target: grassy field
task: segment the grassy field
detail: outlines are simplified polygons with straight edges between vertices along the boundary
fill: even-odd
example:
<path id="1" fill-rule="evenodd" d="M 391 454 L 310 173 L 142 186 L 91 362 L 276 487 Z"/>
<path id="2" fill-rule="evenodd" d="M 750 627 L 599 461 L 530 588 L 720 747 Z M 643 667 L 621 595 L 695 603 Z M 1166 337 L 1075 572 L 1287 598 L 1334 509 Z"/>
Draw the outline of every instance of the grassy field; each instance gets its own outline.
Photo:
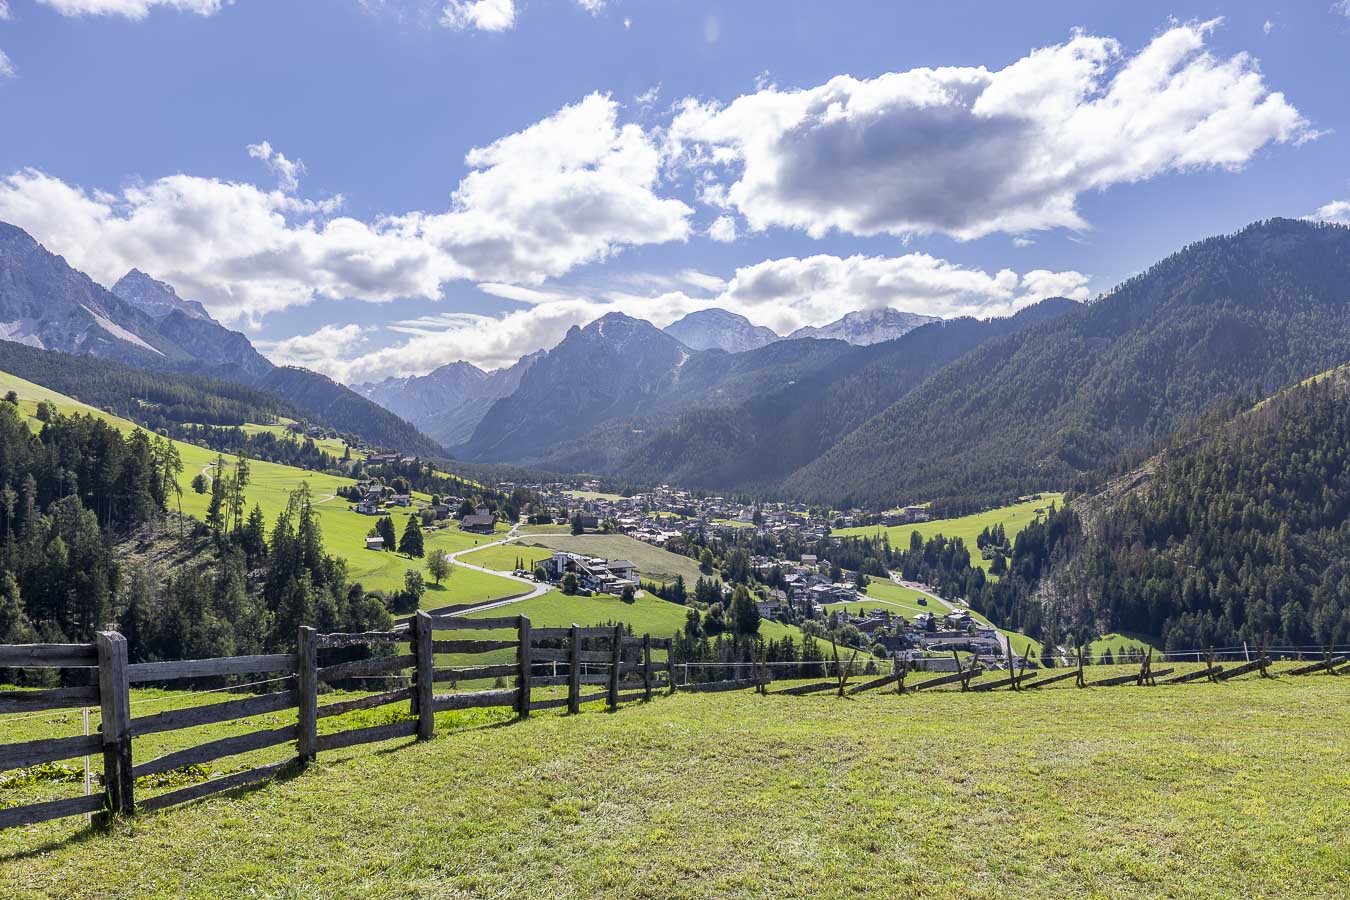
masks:
<path id="1" fill-rule="evenodd" d="M 1010 543 L 1024 527 L 1046 511 L 1052 503 L 1059 507 L 1063 502 L 1063 494 L 1043 493 L 1036 499 L 963 517 L 888 527 L 868 526 L 836 530 L 831 533 L 836 537 L 878 535 L 886 533 L 893 547 L 908 547 L 912 532 L 918 531 L 925 540 L 939 533 L 949 538 L 960 537 L 970 551 L 973 564 L 988 570 L 989 562 L 981 558 L 975 540 L 984 528 L 1002 523 Z"/>
<path id="2" fill-rule="evenodd" d="M 603 500 L 614 502 L 623 499 L 621 495 L 612 493 L 572 490 L 564 492 L 566 495 L 578 500 L 584 501 Z"/>
<path id="3" fill-rule="evenodd" d="M 1109 649 L 1113 656 L 1120 655 L 1122 650 L 1128 651 L 1132 649 L 1137 649 L 1146 655 L 1152 646 L 1155 658 L 1161 658 L 1162 648 L 1140 637 L 1116 633 L 1109 633 L 1088 645 L 1088 653 L 1091 658 L 1099 657 Z"/>
<path id="4" fill-rule="evenodd" d="M 505 568 L 510 568 L 516 556 L 525 554 L 532 546 L 545 555 L 550 555 L 553 548 L 613 559 L 627 559 L 636 564 L 641 578 L 647 581 L 670 582 L 678 575 L 683 575 L 690 589 L 700 575 L 697 563 L 691 559 L 647 544 L 625 535 L 605 535 L 591 534 L 575 536 L 566 535 L 534 535 L 503 548 L 491 548 L 484 556 L 485 560 L 506 561 Z M 475 560 L 476 554 L 466 554 L 465 560 L 486 567 L 503 568 Z"/>
<path id="5" fill-rule="evenodd" d="M 807 897 L 1342 897 L 1350 876 L 1350 681 L 1307 678 L 1148 689 L 1048 689 L 1015 693 L 762 697 L 751 694 L 680 695 L 610 713 L 542 714 L 510 725 L 507 710 L 443 719 L 433 740 L 335 751 L 293 778 L 124 822 L 97 834 L 70 820 L 0 833 L 5 895 L 20 897 L 190 896 L 539 897 L 580 898 Z"/>
<path id="6" fill-rule="evenodd" d="M 405 571 L 410 568 L 425 569 L 425 562 L 394 553 L 365 550 L 364 540 L 375 518 L 359 515 L 336 492 L 341 487 L 354 483 L 349 479 L 256 460 L 250 462 L 250 482 L 245 492 L 248 506 L 259 503 L 270 528 L 284 507 L 291 492 L 303 482 L 309 482 L 312 497 L 320 516 L 327 550 L 347 560 L 352 580 L 361 582 L 366 589 L 396 589 L 402 585 Z M 71 398 L 0 371 L 0 394 L 12 389 L 19 393 L 21 410 L 32 416 L 38 401 L 47 401 L 66 413 L 93 413 L 126 433 L 136 428 L 133 422 L 96 410 Z M 468 572 L 457 573 L 429 602 L 436 606 L 508 596 L 519 592 L 519 585 L 501 578 L 493 587 L 492 576 L 458 578 Z M 189 484 L 199 471 L 211 475 L 217 454 L 207 449 L 175 441 L 185 468 L 179 479 L 182 490 L 183 512 L 203 519 L 209 504 L 209 494 L 196 494 Z M 451 552 L 490 542 L 492 538 L 460 531 L 454 524 L 425 533 L 425 549 L 441 548 Z M 397 531 L 401 535 L 409 510 L 396 510 L 392 513 Z M 223 456 L 228 467 L 238 461 L 231 455 Z M 30 417 L 30 423 L 36 430 L 42 426 L 38 420 Z M 277 426 L 256 426 L 265 429 L 281 429 Z M 430 500 L 426 495 L 416 495 L 420 500 Z"/>

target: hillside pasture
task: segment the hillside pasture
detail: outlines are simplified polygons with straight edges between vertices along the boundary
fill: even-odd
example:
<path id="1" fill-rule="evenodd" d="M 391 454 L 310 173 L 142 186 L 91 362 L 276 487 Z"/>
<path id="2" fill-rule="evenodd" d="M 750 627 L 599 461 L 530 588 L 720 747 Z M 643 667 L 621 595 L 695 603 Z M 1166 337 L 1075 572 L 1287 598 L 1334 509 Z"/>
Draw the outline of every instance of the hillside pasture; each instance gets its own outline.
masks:
<path id="1" fill-rule="evenodd" d="M 1045 514 L 1051 505 L 1058 507 L 1063 505 L 1063 495 L 1059 493 L 1041 493 L 1034 499 L 966 516 L 886 527 L 878 526 L 865 526 L 833 530 L 832 535 L 837 537 L 886 535 L 893 548 L 908 548 L 912 533 L 917 531 L 925 541 L 938 534 L 951 538 L 960 537 L 971 554 L 972 563 L 988 572 L 990 562 L 982 558 L 977 545 L 977 536 L 986 528 L 1001 523 L 1004 527 L 1009 543 L 1013 542 L 1023 528 Z"/>
<path id="2" fill-rule="evenodd" d="M 1283 678 L 1175 687 L 968 693 L 945 689 L 904 697 L 876 692 L 851 698 L 682 693 L 608 714 L 543 712 L 517 723 L 506 709 L 437 720 L 437 737 L 423 744 L 405 740 L 323 754 L 318 764 L 284 779 L 91 832 L 75 819 L 0 832 L 0 858 L 8 897 L 295 895 L 384 897 L 461 896 L 590 898 L 818 897 L 1203 896 L 1297 898 L 1340 896 L 1350 879 L 1350 818 L 1344 736 L 1350 729 L 1350 682 L 1342 678 Z"/>
<path id="3" fill-rule="evenodd" d="M 245 493 L 247 506 L 259 505 L 270 529 L 287 504 L 291 491 L 308 482 L 312 500 L 320 515 L 326 550 L 347 560 L 349 576 L 369 590 L 395 590 L 402 586 L 406 569 L 417 568 L 425 573 L 425 563 L 393 552 L 367 551 L 364 541 L 376 518 L 357 514 L 348 502 L 336 494 L 339 489 L 355 483 L 350 479 L 257 460 L 249 460 L 250 478 Z M 65 414 L 93 414 L 127 434 L 138 427 L 133 422 L 93 408 L 74 399 L 1 371 L 0 394 L 13 389 L 20 397 L 20 409 L 30 416 L 29 426 L 38 431 L 43 424 L 35 418 L 37 401 L 46 401 Z M 209 493 L 197 494 L 190 485 L 199 472 L 213 478 L 217 453 L 195 445 L 174 440 L 184 467 L 178 479 L 183 513 L 203 520 L 209 505 Z M 475 602 L 519 593 L 519 584 L 503 579 L 491 582 L 492 576 L 448 580 L 445 590 L 435 592 L 434 605 Z M 425 532 L 425 549 L 440 548 L 452 552 L 492 541 L 493 537 L 463 532 L 452 522 Z M 401 535 L 411 509 L 391 509 L 397 533 Z M 233 469 L 238 458 L 223 453 L 226 466 Z M 416 500 L 429 501 L 429 495 L 414 494 Z M 255 426 L 262 429 L 282 429 L 281 425 Z M 178 500 L 170 497 L 170 505 L 176 508 Z"/>

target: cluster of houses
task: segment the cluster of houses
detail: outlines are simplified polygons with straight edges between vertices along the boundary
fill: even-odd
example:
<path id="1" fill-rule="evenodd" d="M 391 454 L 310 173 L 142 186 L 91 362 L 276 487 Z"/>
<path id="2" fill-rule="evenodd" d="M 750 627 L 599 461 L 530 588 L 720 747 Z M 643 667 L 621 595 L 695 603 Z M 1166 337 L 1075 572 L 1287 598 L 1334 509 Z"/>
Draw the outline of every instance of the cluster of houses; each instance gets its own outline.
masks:
<path id="1" fill-rule="evenodd" d="M 975 619 L 966 610 L 955 610 L 942 615 L 931 612 L 920 613 L 910 618 L 881 609 L 873 608 L 851 614 L 846 610 L 837 612 L 837 621 L 842 624 L 850 624 L 871 640 L 875 649 L 883 651 L 890 656 L 911 661 L 923 668 L 935 670 L 954 669 L 956 664 L 951 652 L 973 653 L 990 666 L 1004 666 L 1006 659 L 1003 643 L 996 629 Z"/>
<path id="2" fill-rule="evenodd" d="M 567 551 L 555 551 L 551 557 L 540 561 L 539 565 L 544 571 L 548 580 L 553 583 L 561 582 L 568 574 L 575 575 L 579 592 L 619 594 L 628 586 L 636 590 L 641 586 L 636 565 L 629 560 L 594 557 Z"/>

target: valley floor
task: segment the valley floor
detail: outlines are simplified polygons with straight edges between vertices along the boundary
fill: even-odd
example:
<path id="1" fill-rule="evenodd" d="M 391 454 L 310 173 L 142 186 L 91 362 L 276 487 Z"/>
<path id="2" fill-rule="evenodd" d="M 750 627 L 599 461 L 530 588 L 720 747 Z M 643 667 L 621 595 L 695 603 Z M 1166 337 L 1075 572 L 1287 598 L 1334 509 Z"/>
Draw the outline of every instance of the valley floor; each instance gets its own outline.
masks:
<path id="1" fill-rule="evenodd" d="M 0 833 L 0 894 L 8 896 L 173 896 L 810 897 L 1345 896 L 1350 876 L 1350 678 L 1287 678 L 1169 687 L 1077 690 L 1060 686 L 1022 693 L 761 697 L 746 692 L 665 697 L 610 713 L 540 714 L 524 722 L 445 718 L 428 744 L 401 742 L 324 754 L 318 764 L 287 781 L 116 825 L 109 833 L 87 833 L 72 821 Z"/>

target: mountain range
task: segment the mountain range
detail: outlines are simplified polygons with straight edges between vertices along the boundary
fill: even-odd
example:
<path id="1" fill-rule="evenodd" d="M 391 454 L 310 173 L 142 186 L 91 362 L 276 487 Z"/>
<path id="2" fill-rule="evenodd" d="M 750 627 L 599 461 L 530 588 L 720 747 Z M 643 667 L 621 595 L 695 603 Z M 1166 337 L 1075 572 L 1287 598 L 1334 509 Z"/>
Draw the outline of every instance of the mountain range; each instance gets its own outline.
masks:
<path id="1" fill-rule="evenodd" d="M 895 310 L 851 312 L 832 324 L 782 337 L 724 309 L 694 312 L 664 329 L 617 312 L 569 330 L 557 346 L 490 373 L 461 360 L 422 376 L 344 387 L 305 369 L 272 366 L 243 335 L 225 328 L 167 284 L 134 269 L 107 291 L 14 227 L 0 225 L 0 337 L 23 344 L 121 362 L 148 371 L 212 376 L 263 391 L 302 414 L 381 445 L 433 455 L 444 448 L 463 461 L 607 475 L 634 482 L 666 482 L 724 492 L 751 491 L 826 503 L 874 507 L 933 500 L 950 510 L 976 507 L 1037 490 L 1074 487 L 1087 473 L 1165 442 L 1180 424 L 1217 403 L 1264 396 L 1350 359 L 1350 228 L 1275 218 L 1190 245 L 1086 305 L 1054 297 L 1004 318 L 936 320 Z M 50 367 L 50 363 L 11 355 L 27 366 Z"/>
<path id="2" fill-rule="evenodd" d="M 443 448 L 416 428 L 366 398 L 320 374 L 296 367 L 277 367 L 256 351 L 246 337 L 215 322 L 200 304 L 179 298 L 172 287 L 133 268 L 109 291 L 50 252 L 20 228 L 0 222 L 0 339 L 67 354 L 89 355 L 156 372 L 210 376 L 263 390 L 283 399 L 288 407 L 335 429 L 359 435 L 373 444 L 424 454 L 440 454 Z"/>

